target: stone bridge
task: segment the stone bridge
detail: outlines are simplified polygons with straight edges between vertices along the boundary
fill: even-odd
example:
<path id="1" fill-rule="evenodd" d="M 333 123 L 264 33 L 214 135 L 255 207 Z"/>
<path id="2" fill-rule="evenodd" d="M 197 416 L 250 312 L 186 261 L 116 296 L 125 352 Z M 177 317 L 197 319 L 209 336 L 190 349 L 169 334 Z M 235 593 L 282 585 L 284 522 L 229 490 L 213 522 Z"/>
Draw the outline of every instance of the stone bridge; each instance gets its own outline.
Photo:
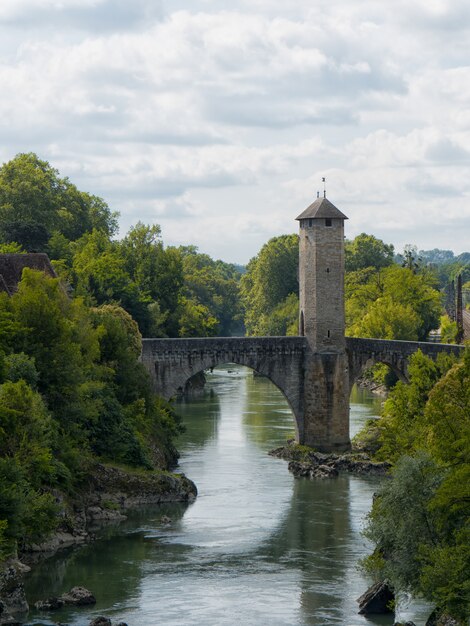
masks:
<path id="1" fill-rule="evenodd" d="M 388 340 L 357 338 L 346 337 L 346 351 L 348 356 L 350 389 L 364 370 L 376 364 L 381 363 L 388 365 L 401 381 L 408 382 L 408 364 L 410 356 L 420 349 L 424 354 L 435 360 L 440 353 L 452 354 L 458 357 L 463 351 L 465 346 L 450 344 L 442 344 L 426 342 L 417 342 L 397 340 Z"/>
<path id="2" fill-rule="evenodd" d="M 200 372 L 223 364 L 232 363 L 246 366 L 267 377 L 282 391 L 295 417 L 297 435 L 302 441 L 303 433 L 302 415 L 303 411 L 303 387 L 305 354 L 308 346 L 305 337 L 263 337 L 251 338 L 230 337 L 226 338 L 160 339 L 143 339 L 142 361 L 150 373 L 155 391 L 167 399 L 182 393 L 188 380 Z"/>
<path id="3" fill-rule="evenodd" d="M 283 392 L 295 416 L 296 440 L 300 443 L 310 445 L 322 451 L 342 451 L 350 448 L 349 429 L 349 406 L 350 388 L 365 367 L 378 363 L 387 363 L 403 381 L 407 379 L 407 364 L 409 356 L 418 349 L 435 358 L 440 351 L 458 353 L 463 348 L 435 344 L 367 339 L 351 339 L 345 337 L 344 276 L 344 221 L 348 218 L 327 199 L 325 193 L 323 198 L 318 198 L 296 218 L 299 222 L 299 337 L 168 339 L 146 339 L 143 343 L 142 360 L 151 375 L 155 390 L 168 399 L 184 389 L 187 380 L 199 372 L 226 363 L 245 365 L 266 376 Z"/>
<path id="4" fill-rule="evenodd" d="M 246 366 L 270 379 L 283 393 L 294 415 L 297 441 L 305 443 L 319 438 L 308 434 L 309 427 L 305 423 L 305 399 L 306 373 L 311 367 L 312 356 L 306 337 L 230 337 L 179 339 L 143 339 L 142 361 L 150 373 L 155 391 L 167 399 L 182 393 L 188 380 L 200 372 L 223 364 L 232 363 Z M 430 343 L 356 338 L 346 338 L 347 371 L 350 389 L 364 369 L 378 363 L 386 363 L 402 381 L 407 381 L 408 358 L 419 349 L 428 356 L 434 359 L 442 352 L 458 355 L 464 350 L 463 346 Z M 320 360 L 321 375 L 327 379 L 326 387 L 332 391 L 335 383 L 335 355 L 324 353 Z"/>

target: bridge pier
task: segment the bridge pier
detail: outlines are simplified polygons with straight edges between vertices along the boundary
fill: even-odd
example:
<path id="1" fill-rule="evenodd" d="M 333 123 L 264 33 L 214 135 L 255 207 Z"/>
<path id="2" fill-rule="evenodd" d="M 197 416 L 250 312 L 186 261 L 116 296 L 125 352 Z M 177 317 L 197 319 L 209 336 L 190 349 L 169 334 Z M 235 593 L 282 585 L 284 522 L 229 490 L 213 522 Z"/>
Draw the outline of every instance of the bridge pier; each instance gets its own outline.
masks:
<path id="1" fill-rule="evenodd" d="M 349 426 L 349 393 L 348 360 L 346 353 L 307 353 L 305 371 L 303 416 L 304 428 L 303 436 L 298 442 L 312 447 L 323 452 L 347 451 L 350 447 Z"/>

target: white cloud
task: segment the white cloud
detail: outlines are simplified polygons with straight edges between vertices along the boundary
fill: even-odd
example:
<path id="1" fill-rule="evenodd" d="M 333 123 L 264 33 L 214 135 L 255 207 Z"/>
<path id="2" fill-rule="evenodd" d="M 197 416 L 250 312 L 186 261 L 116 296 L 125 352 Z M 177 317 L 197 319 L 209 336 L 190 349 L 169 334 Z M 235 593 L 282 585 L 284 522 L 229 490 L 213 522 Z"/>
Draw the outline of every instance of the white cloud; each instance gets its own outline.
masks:
<path id="1" fill-rule="evenodd" d="M 33 150 L 50 161 L 82 188 L 101 195 L 122 212 L 123 231 L 135 219 L 161 220 L 164 233 L 174 242 L 188 226 L 188 241 L 215 252 L 220 241 L 231 260 L 246 261 L 270 236 L 295 229 L 294 218 L 313 197 L 323 174 L 328 176 L 330 197 L 352 217 L 348 225 L 352 233 L 363 230 L 417 242 L 420 247 L 469 247 L 462 226 L 451 236 L 451 227 L 442 228 L 442 207 L 452 200 L 445 216 L 470 225 L 468 168 L 470 129 L 470 71 L 467 58 L 470 11 L 463 0 L 443 0 L 385 3 L 339 0 L 287 3 L 280 0 L 197 1 L 154 2 L 150 0 L 3 0 L 0 7 L 0 155 L 5 161 L 18 152 Z"/>

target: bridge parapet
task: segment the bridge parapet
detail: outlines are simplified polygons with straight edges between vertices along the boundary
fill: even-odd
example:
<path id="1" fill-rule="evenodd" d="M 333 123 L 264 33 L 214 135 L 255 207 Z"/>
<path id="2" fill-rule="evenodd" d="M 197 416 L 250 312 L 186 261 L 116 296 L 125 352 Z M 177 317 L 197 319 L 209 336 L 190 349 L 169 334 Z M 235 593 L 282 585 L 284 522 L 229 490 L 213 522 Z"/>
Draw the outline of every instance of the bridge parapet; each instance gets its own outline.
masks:
<path id="1" fill-rule="evenodd" d="M 143 351 L 142 356 L 143 360 L 151 356 L 154 361 L 165 361 L 169 358 L 178 360 L 184 355 L 200 353 L 215 355 L 220 354 L 225 358 L 228 353 L 255 354 L 299 354 L 305 351 L 307 344 L 306 337 L 225 337 L 189 338 L 143 339 Z"/>
<path id="2" fill-rule="evenodd" d="M 436 359 L 438 355 L 442 353 L 453 354 L 458 357 L 463 353 L 464 346 L 452 344 L 441 344 L 426 342 L 420 342 L 358 338 L 346 337 L 346 350 L 348 354 L 350 386 L 352 386 L 364 369 L 378 363 L 385 363 L 393 370 L 400 380 L 408 382 L 408 365 L 410 356 L 419 350 L 432 359 Z"/>

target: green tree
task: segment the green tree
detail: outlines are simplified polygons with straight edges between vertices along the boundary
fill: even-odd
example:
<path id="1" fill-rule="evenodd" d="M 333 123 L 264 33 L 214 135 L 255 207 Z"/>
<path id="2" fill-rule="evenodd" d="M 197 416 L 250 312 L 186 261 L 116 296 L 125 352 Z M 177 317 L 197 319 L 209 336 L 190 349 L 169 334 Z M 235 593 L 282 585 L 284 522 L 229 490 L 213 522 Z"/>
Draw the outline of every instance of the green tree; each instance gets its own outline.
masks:
<path id="1" fill-rule="evenodd" d="M 161 231 L 158 225 L 150 226 L 139 222 L 131 228 L 120 244 L 118 250 L 124 262 L 123 268 L 139 292 L 141 302 L 145 302 L 145 310 L 138 314 L 134 306 L 133 310 L 126 304 L 126 300 L 122 298 L 122 303 L 138 322 L 142 332 L 147 336 L 151 336 L 150 331 L 154 329 L 157 320 L 158 333 L 169 336 L 176 336 L 178 332 L 178 321 L 176 311 L 182 294 L 183 280 L 183 263 L 180 252 L 174 248 L 165 248 L 161 239 Z M 155 302 L 158 306 L 158 316 L 155 306 L 148 308 Z"/>
<path id="2" fill-rule="evenodd" d="M 366 559 L 365 565 L 368 570 L 380 577 L 387 577 L 397 590 L 406 590 L 420 594 L 464 623 L 470 618 L 470 588 L 468 574 L 470 567 L 470 349 L 466 349 L 462 362 L 452 363 L 452 358 L 444 356 L 436 363 L 418 353 L 413 357 L 410 367 L 410 385 L 398 384 L 385 404 L 385 412 L 380 424 L 382 445 L 377 456 L 397 461 L 391 481 L 385 482 L 373 506 L 369 519 L 366 534 L 376 545 L 376 552 Z"/>
<path id="3" fill-rule="evenodd" d="M 418 315 L 413 309 L 411 305 L 404 305 L 391 299 L 390 297 L 382 297 L 374 301 L 370 306 L 367 313 L 359 320 L 353 328 L 354 336 L 386 339 L 394 339 L 416 341 L 418 338 L 419 329 L 421 321 Z"/>
<path id="4" fill-rule="evenodd" d="M 180 337 L 194 337 L 215 336 L 217 329 L 218 323 L 216 318 L 212 316 L 208 308 L 202 304 L 198 304 L 193 301 L 183 297 L 180 304 L 180 314 L 179 318 L 180 328 Z"/>
<path id="5" fill-rule="evenodd" d="M 239 292 L 239 281 L 241 276 L 237 269 L 232 265 L 219 260 L 215 261 L 207 255 L 198 253 L 196 247 L 180 248 L 183 258 L 184 290 L 186 298 L 206 307 L 210 313 L 217 321 L 216 335 L 230 336 L 232 332 L 240 329 L 241 307 Z"/>
<path id="6" fill-rule="evenodd" d="M 382 417 L 379 423 L 380 433 L 379 441 L 381 446 L 377 454 L 379 459 L 384 460 L 397 461 L 402 454 L 412 454 L 417 450 L 416 442 L 421 442 L 424 435 L 421 431 L 422 418 L 430 392 L 439 379 L 454 363 L 453 357 L 443 354 L 435 361 L 426 356 L 419 349 L 410 359 L 408 370 L 409 383 L 399 382 L 390 393 L 384 404 Z"/>
<path id="7" fill-rule="evenodd" d="M 415 274 L 412 270 L 394 265 L 376 272 L 372 270 L 361 270 L 348 275 L 346 281 L 346 307 L 347 333 L 352 336 L 359 336 L 363 333 L 380 338 L 411 339 L 425 340 L 431 330 L 439 327 L 440 305 L 440 294 L 435 288 L 435 278 L 429 274 Z M 380 335 L 371 335 L 378 331 Z"/>
<path id="8" fill-rule="evenodd" d="M 245 325 L 248 335 L 259 335 L 268 334 L 269 319 L 274 309 L 284 301 L 292 294 L 298 294 L 298 235 L 285 235 L 273 238 L 264 245 L 256 257 L 250 260 L 246 273 L 241 280 L 241 295 L 245 310 Z"/>
<path id="9" fill-rule="evenodd" d="M 361 233 L 352 241 L 346 241 L 345 246 L 345 267 L 347 272 L 362 270 L 371 267 L 378 269 L 392 265 L 394 261 L 394 248 L 392 244 L 386 244 L 381 240 L 371 235 L 365 233 Z"/>
<path id="10" fill-rule="evenodd" d="M 448 315 L 445 315 L 440 317 L 441 343 L 456 343 L 458 334 L 458 327 L 456 322 L 451 320 Z"/>
<path id="11" fill-rule="evenodd" d="M 104 201 L 94 196 L 80 191 L 66 178 L 61 178 L 58 171 L 32 153 L 18 155 L 0 168 L 0 238 L 5 243 L 16 242 L 29 251 L 46 251 L 48 240 L 54 231 L 61 232 L 68 240 L 74 240 L 96 227 L 110 235 L 117 231 L 117 214 L 112 213 Z"/>

